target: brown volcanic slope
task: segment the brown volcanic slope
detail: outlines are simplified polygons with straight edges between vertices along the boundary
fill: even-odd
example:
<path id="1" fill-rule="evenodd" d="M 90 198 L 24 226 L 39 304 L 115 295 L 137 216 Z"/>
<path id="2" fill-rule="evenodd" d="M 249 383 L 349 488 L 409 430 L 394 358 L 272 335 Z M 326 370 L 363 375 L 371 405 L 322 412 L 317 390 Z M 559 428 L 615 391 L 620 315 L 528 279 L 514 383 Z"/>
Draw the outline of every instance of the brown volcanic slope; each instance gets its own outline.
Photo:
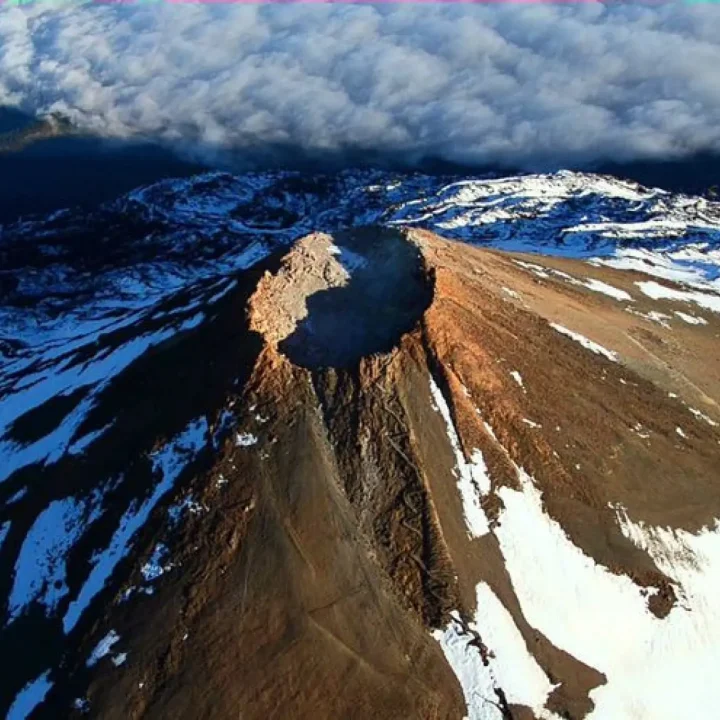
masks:
<path id="1" fill-rule="evenodd" d="M 636 522 L 697 532 L 720 515 L 718 476 L 720 408 L 719 321 L 706 311 L 707 325 L 689 325 L 672 314 L 688 307 L 644 297 L 635 284 L 643 276 L 567 260 L 519 256 L 458 245 L 421 231 L 368 230 L 333 239 L 319 234 L 305 238 L 250 287 L 243 283 L 210 326 L 156 353 L 154 373 L 170 373 L 205 345 L 247 369 L 241 384 L 225 391 L 224 406 L 234 414 L 236 429 L 186 477 L 183 492 L 192 490 L 198 511 L 175 530 L 148 530 L 143 537 L 144 558 L 160 540 L 170 547 L 174 566 L 157 581 L 154 594 L 112 603 L 86 627 L 77 660 L 64 669 L 70 685 L 49 695 L 49 714 L 60 717 L 73 697 L 86 696 L 91 715 L 106 718 L 462 718 L 467 711 L 463 691 L 431 629 L 446 627 L 457 610 L 464 646 L 476 648 L 489 666 L 496 651 L 473 620 L 478 583 L 486 583 L 510 615 L 529 653 L 553 686 L 545 707 L 562 717 L 582 718 L 594 707 L 588 694 L 608 681 L 605 667 L 594 667 L 556 645 L 527 615 L 501 547 L 504 499 L 522 487 L 521 467 L 542 494 L 544 508 L 589 559 L 641 587 L 657 623 L 665 622 L 679 602 L 678 583 L 620 529 L 618 507 Z M 476 536 L 467 530 L 456 448 L 466 460 L 481 451 L 491 487 L 473 486 L 491 529 Z M 512 700 L 499 684 L 483 702 L 501 717 L 529 718 L 543 714 Z M 111 627 L 122 638 L 113 649 L 128 654 L 121 668 L 104 659 L 89 669 L 84 660 Z M 565 326 L 618 354 L 618 363 L 588 349 L 550 324 Z M 591 277 L 627 292 L 634 300 L 621 301 L 578 283 Z M 444 397 L 459 438 L 454 449 L 436 394 Z M 141 560 L 135 557 L 115 595 L 137 581 Z M 673 316 L 667 327 L 641 316 L 653 310 Z M 217 404 L 209 419 L 213 430 L 221 423 Z"/>

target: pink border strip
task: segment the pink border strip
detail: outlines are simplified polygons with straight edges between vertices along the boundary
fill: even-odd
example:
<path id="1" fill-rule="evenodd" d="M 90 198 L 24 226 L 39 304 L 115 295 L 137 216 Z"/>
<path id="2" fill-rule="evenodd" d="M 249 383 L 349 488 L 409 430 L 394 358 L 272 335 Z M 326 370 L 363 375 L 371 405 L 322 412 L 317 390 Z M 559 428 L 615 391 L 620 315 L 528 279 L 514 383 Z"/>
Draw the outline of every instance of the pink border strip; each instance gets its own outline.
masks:
<path id="1" fill-rule="evenodd" d="M 59 7 L 90 5 L 137 5 L 141 6 L 162 4 L 179 5 L 227 5 L 231 4 L 250 5 L 283 5 L 306 4 L 329 5 L 340 4 L 344 5 L 357 4 L 382 5 L 409 4 L 442 5 L 446 4 L 479 5 L 550 5 L 597 4 L 602 0 L 0 0 L 0 8 L 4 5 L 18 7 L 39 3 Z M 617 0 L 617 4 L 652 6 L 672 4 L 714 4 L 720 0 L 650 0 Z"/>

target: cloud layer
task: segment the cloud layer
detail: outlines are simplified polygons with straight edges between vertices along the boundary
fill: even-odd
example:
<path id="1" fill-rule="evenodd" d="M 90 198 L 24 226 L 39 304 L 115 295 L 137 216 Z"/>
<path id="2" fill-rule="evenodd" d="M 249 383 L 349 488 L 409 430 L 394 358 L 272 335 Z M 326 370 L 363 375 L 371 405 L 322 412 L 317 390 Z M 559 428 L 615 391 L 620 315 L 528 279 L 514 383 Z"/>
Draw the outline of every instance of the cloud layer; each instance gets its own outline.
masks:
<path id="1" fill-rule="evenodd" d="M 0 102 L 35 112 L 61 111 L 85 128 L 112 137 L 151 136 L 191 152 L 252 154 L 269 147 L 322 155 L 349 151 L 387 153 L 412 161 L 431 156 L 457 162 L 483 164 L 496 162 L 533 168 L 574 165 L 600 160 L 681 157 L 695 152 L 720 149 L 720 7 L 676 5 L 653 7 L 584 4 L 573 6 L 324 5 L 87 7 L 52 9 L 40 6 L 0 9 Z"/>

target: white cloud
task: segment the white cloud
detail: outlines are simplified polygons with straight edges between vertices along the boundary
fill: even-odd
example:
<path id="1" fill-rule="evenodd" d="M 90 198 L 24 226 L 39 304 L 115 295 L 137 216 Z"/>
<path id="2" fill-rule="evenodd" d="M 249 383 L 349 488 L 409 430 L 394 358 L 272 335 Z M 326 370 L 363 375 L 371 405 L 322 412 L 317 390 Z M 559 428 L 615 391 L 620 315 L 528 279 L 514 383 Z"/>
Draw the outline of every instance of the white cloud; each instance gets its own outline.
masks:
<path id="1" fill-rule="evenodd" d="M 316 153 L 371 149 L 413 158 L 428 155 L 466 162 L 502 162 L 530 167 L 581 163 L 592 160 L 682 156 L 700 150 L 720 150 L 720 8 L 713 6 L 667 5 L 662 7 L 581 5 L 571 6 L 326 5 L 73 7 L 55 10 L 41 3 L 28 8 L 4 8 L 0 13 L 0 102 L 37 112 L 63 111 L 82 126 L 110 136 L 148 135 L 203 152 L 230 148 L 253 153 L 265 146 L 282 146 Z"/>

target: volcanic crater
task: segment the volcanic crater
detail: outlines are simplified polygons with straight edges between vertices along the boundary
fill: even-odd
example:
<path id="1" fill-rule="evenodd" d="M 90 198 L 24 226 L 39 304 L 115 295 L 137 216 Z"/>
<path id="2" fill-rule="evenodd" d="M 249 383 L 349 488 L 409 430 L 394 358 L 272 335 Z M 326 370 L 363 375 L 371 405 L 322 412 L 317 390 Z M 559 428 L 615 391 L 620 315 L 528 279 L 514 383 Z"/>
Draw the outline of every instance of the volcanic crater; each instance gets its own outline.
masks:
<path id="1" fill-rule="evenodd" d="M 334 238 L 320 233 L 312 234 L 303 240 L 283 259 L 281 269 L 274 275 L 266 274 L 251 301 L 251 325 L 295 365 L 311 369 L 328 367 L 351 368 L 364 357 L 389 351 L 398 344 L 402 336 L 414 328 L 432 301 L 434 284 L 417 246 L 402 232 L 380 228 L 367 228 L 360 232 L 336 234 Z"/>

